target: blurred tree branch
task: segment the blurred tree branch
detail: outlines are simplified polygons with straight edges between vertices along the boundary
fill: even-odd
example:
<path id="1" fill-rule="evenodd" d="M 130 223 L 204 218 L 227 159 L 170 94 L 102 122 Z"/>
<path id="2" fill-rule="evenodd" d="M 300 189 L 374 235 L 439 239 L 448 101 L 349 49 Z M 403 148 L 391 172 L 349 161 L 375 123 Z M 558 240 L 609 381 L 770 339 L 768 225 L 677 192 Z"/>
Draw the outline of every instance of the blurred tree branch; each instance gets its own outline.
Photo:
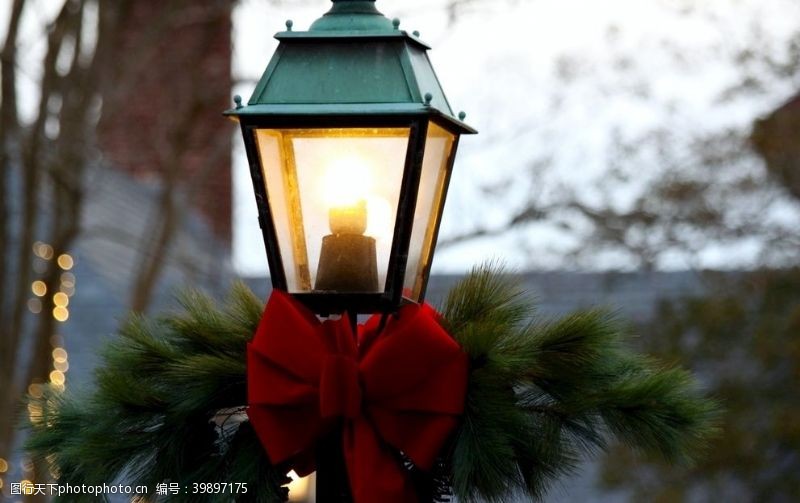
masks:
<path id="1" fill-rule="evenodd" d="M 554 62 L 552 87 L 541 89 L 549 103 L 535 119 L 528 118 L 523 107 L 517 120 L 523 124 L 504 135 L 478 139 L 498 151 L 501 145 L 521 158 L 522 168 L 509 169 L 505 176 L 494 176 L 491 184 L 483 183 L 476 195 L 493 208 L 508 208 L 507 214 L 479 212 L 457 232 L 441 236 L 440 248 L 452 247 L 475 239 L 508 237 L 519 243 L 530 267 L 542 266 L 538 256 L 550 245 L 557 256 L 550 261 L 559 267 L 608 268 L 598 256 L 608 256 L 616 268 L 706 267 L 707 256 L 744 249 L 741 261 L 717 267 L 788 266 L 800 261 L 798 218 L 800 214 L 800 106 L 794 106 L 794 116 L 781 117 L 782 129 L 756 126 L 753 138 L 759 151 L 752 150 L 751 129 L 757 118 L 740 122 L 738 105 L 761 99 L 777 86 L 796 88 L 800 70 L 800 29 L 787 38 L 775 37 L 762 19 L 750 19 L 746 36 L 721 38 L 704 49 L 732 74 L 709 99 L 716 108 L 730 107 L 733 120 L 716 128 L 698 124 L 676 129 L 669 120 L 678 113 L 675 103 L 659 103 L 651 89 L 658 84 L 658 76 L 645 73 L 636 63 L 647 57 L 662 57 L 673 61 L 676 67 L 693 65 L 678 39 L 658 38 L 654 54 L 632 53 L 632 46 L 615 47 L 622 28 L 609 25 L 604 48 L 613 64 L 600 70 L 597 63 L 566 51 Z M 643 108 L 642 115 L 662 115 L 662 120 L 636 130 L 622 123 L 609 128 L 602 139 L 604 153 L 589 160 L 596 166 L 590 176 L 580 165 L 567 166 L 565 160 L 595 155 L 586 145 L 576 144 L 567 153 L 559 140 L 570 123 L 553 125 L 572 98 L 586 88 L 599 108 L 604 100 Z M 687 20 L 707 15 L 706 23 L 723 31 L 724 22 L 705 11 L 706 7 L 690 4 L 674 6 Z M 558 233 L 565 238 L 560 245 L 533 241 L 538 232 Z"/>

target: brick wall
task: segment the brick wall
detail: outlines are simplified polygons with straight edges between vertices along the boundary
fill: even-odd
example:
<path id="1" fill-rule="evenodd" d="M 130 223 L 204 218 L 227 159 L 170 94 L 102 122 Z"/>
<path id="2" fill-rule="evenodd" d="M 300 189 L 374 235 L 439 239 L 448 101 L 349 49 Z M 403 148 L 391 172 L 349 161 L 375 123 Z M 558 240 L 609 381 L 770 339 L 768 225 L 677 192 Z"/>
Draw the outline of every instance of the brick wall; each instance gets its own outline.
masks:
<path id="1" fill-rule="evenodd" d="M 800 94 L 798 94 L 768 116 L 755 122 L 751 139 L 756 150 L 765 160 L 768 171 L 796 198 L 800 199 Z"/>
<path id="2" fill-rule="evenodd" d="M 153 183 L 158 187 L 175 186 L 181 206 L 195 207 L 222 242 L 231 246 L 232 197 L 230 154 L 233 125 L 220 115 L 231 104 L 231 2 L 223 0 L 129 0 L 122 2 L 125 29 L 104 39 L 113 44 L 118 60 L 103 92 L 103 110 L 99 138 L 101 149 L 114 168 L 127 172 L 144 183 Z"/>

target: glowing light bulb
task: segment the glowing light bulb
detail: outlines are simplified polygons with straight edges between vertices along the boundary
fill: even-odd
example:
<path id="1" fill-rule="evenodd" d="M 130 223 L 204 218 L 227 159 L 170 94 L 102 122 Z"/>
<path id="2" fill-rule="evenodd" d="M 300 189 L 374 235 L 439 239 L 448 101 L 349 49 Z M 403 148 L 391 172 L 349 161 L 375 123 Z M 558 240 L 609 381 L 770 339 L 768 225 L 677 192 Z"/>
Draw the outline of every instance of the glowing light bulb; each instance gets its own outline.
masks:
<path id="1" fill-rule="evenodd" d="M 376 255 L 376 240 L 372 237 L 364 234 L 368 227 L 369 219 L 369 203 L 374 191 L 372 166 L 357 156 L 342 156 L 332 161 L 328 166 L 323 176 L 322 183 L 324 200 L 328 210 L 328 222 L 332 234 L 323 237 L 315 286 L 315 290 L 347 292 L 378 292 L 378 281 Z"/>
<path id="2" fill-rule="evenodd" d="M 367 228 L 368 215 L 366 201 L 360 199 L 356 204 L 349 206 L 332 207 L 329 211 L 329 223 L 330 229 L 333 234 L 348 234 L 363 235 Z"/>
<path id="3" fill-rule="evenodd" d="M 367 200 L 372 190 L 372 173 L 368 164 L 361 158 L 351 156 L 337 159 L 331 163 L 326 171 L 323 183 L 325 198 L 329 211 L 329 226 L 333 234 L 348 234 L 363 235 L 367 228 L 368 220 Z"/>

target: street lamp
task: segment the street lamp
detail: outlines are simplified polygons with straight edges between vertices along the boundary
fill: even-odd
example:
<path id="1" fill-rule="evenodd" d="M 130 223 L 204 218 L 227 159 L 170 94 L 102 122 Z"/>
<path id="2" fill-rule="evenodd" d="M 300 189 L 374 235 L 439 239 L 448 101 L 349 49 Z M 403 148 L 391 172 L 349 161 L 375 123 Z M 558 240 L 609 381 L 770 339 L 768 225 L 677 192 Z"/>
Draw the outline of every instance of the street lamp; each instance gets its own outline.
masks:
<path id="1" fill-rule="evenodd" d="M 415 35 L 399 30 L 399 20 L 389 20 L 376 10 L 373 0 L 333 0 L 333 7 L 306 32 L 293 32 L 291 20 L 286 23 L 287 30 L 276 35 L 280 44 L 246 106 L 237 95 L 235 108 L 225 113 L 240 122 L 247 154 L 274 288 L 288 292 L 318 314 L 392 312 L 404 303 L 423 301 L 449 181 L 460 135 L 476 132 L 463 122 L 464 114 L 454 115 L 425 52 L 430 48 Z"/>

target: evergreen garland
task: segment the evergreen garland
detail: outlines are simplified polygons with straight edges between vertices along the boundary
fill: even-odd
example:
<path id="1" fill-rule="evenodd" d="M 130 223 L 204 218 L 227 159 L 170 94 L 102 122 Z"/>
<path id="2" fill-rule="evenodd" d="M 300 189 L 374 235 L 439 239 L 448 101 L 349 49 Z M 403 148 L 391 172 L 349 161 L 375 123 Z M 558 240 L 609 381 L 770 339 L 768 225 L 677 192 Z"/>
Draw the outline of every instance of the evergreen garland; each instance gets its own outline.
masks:
<path id="1" fill-rule="evenodd" d="M 38 458 L 49 460 L 59 474 L 59 483 L 99 485 L 122 479 L 129 485 L 146 485 L 152 493 L 158 483 L 177 482 L 182 486 L 210 482 L 247 482 L 247 494 L 237 495 L 237 501 L 271 503 L 285 500 L 287 492 L 281 485 L 289 482 L 284 475 L 271 466 L 255 433 L 246 421 L 234 430 L 230 420 L 234 411 L 246 404 L 245 349 L 261 316 L 263 305 L 243 284 L 236 284 L 226 307 L 220 310 L 210 298 L 194 292 L 184 294 L 180 299 L 184 312 L 150 320 L 135 315 L 122 324 L 119 336 L 103 349 L 101 364 L 95 375 L 96 388 L 89 394 L 72 396 L 48 392 L 42 399 L 34 400 L 34 410 L 42 410 L 41 417 L 33 419 L 26 448 Z M 198 501 L 198 494 L 169 495 L 170 502 Z M 204 502 L 231 501 L 231 494 L 205 496 Z M 83 501 L 72 494 L 63 501 Z M 95 496 L 87 496 L 84 501 L 97 501 Z"/>
<path id="2" fill-rule="evenodd" d="M 555 321 L 543 320 L 513 280 L 490 267 L 478 268 L 450 292 L 442 311 L 446 327 L 468 353 L 472 362 L 465 416 L 457 434 L 452 462 L 453 489 L 460 501 L 506 502 L 510 493 L 523 493 L 539 500 L 557 479 L 573 472 L 580 460 L 606 448 L 610 440 L 617 439 L 644 453 L 659 455 L 669 462 L 688 463 L 701 452 L 707 439 L 714 434 L 719 405 L 701 395 L 691 375 L 682 369 L 664 367 L 646 357 L 633 353 L 625 345 L 619 322 L 601 310 L 581 311 Z"/>
<path id="3" fill-rule="evenodd" d="M 613 437 L 645 452 L 658 454 L 670 462 L 690 462 L 713 432 L 718 405 L 699 394 L 691 376 L 683 370 L 663 367 L 625 348 L 618 323 L 601 311 L 583 311 L 553 322 L 542 321 L 512 279 L 490 265 L 478 268 L 451 291 L 442 310 L 444 325 L 470 356 L 472 364 L 465 412 L 462 423 L 439 464 L 431 494 L 441 496 L 449 483 L 461 502 L 503 502 L 516 492 L 540 499 L 553 482 L 574 470 L 580 459 L 604 449 Z M 249 492 L 235 496 L 237 501 L 272 503 L 286 500 L 285 471 L 271 465 L 249 423 L 239 421 L 246 400 L 245 351 L 262 314 L 263 305 L 243 284 L 237 284 L 222 310 L 207 296 L 191 292 L 180 297 L 183 312 L 151 320 L 134 315 L 122 325 L 119 336 L 103 350 L 94 390 L 80 396 L 49 391 L 41 398 L 29 398 L 34 410 L 42 411 L 31 420 L 27 451 L 54 467 L 61 483 L 96 485 L 121 480 L 153 489 L 159 483 L 246 482 Z M 181 494 L 168 497 L 170 502 L 197 501 L 197 495 Z M 230 501 L 231 495 L 206 496 L 205 501 Z"/>

